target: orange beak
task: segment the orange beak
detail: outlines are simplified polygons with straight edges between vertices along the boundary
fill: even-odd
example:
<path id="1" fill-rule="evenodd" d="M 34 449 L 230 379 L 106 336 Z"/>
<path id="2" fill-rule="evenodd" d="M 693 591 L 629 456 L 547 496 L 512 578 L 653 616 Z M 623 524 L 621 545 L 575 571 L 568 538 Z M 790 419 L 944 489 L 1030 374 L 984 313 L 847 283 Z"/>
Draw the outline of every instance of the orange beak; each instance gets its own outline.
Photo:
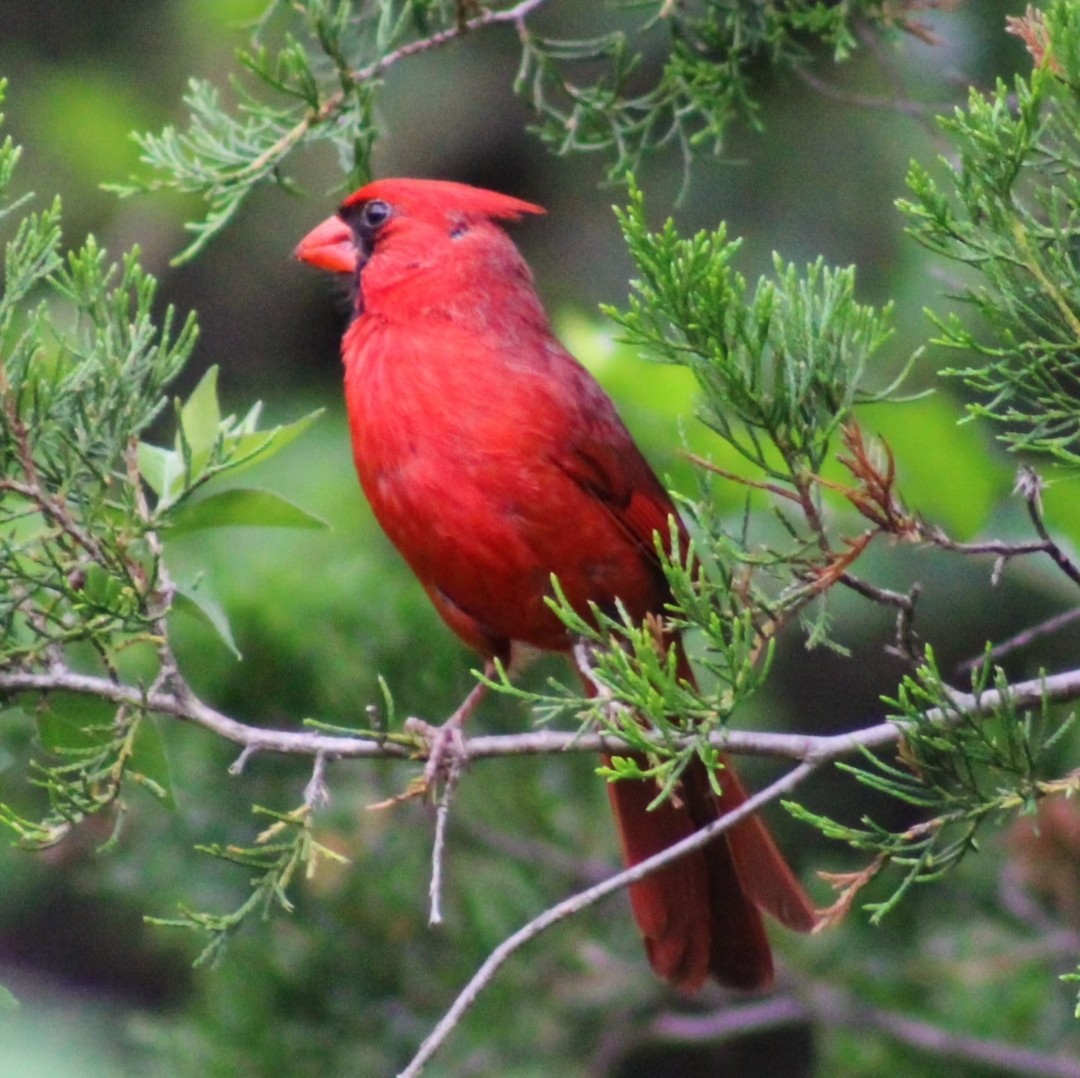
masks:
<path id="1" fill-rule="evenodd" d="M 358 255 L 352 230 L 335 214 L 317 226 L 304 237 L 294 251 L 296 258 L 318 268 L 338 273 L 354 274 L 358 265 Z"/>

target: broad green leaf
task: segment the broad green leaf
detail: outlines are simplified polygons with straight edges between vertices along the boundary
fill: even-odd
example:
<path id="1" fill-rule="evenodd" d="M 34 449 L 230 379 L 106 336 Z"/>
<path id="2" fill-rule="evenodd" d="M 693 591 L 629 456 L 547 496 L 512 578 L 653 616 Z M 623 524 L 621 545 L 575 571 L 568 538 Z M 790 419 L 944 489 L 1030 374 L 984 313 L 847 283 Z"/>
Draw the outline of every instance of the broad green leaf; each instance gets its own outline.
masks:
<path id="1" fill-rule="evenodd" d="M 143 442 L 139 442 L 137 456 L 140 474 L 158 497 L 160 507 L 165 507 L 171 503 L 179 492 L 183 477 L 183 463 L 181 455 L 177 452 Z"/>
<path id="2" fill-rule="evenodd" d="M 324 409 L 319 409 L 295 421 L 264 431 L 249 430 L 258 415 L 257 409 L 262 407 L 258 403 L 238 427 L 249 432 L 240 435 L 233 444 L 233 456 L 245 467 L 270 458 L 293 441 L 317 418 L 323 413 Z"/>
<path id="3" fill-rule="evenodd" d="M 147 484 L 160 499 L 163 495 L 166 489 L 167 458 L 172 455 L 169 451 L 145 442 L 139 442 L 137 449 L 137 459 L 140 475 Z"/>
<path id="4" fill-rule="evenodd" d="M 4 986 L 0 984 L 0 1011 L 10 1011 L 17 1010 L 20 1006 L 18 999 Z"/>
<path id="5" fill-rule="evenodd" d="M 226 490 L 182 506 L 170 520 L 169 535 L 176 535 L 203 529 L 231 526 L 269 527 L 290 527 L 314 529 L 327 528 L 326 522 L 273 492 L 242 488 Z"/>
<path id="6" fill-rule="evenodd" d="M 197 479 L 210 462 L 213 449 L 220 437 L 220 455 L 214 454 L 213 471 L 217 474 L 232 472 L 270 458 L 298 437 L 324 410 L 319 409 L 293 422 L 262 431 L 254 430 L 262 409 L 261 402 L 257 402 L 239 422 L 230 417 L 220 421 L 212 437 L 204 430 L 200 430 L 202 419 L 190 426 L 186 418 L 181 421 L 191 454 L 191 479 Z M 178 449 L 169 450 L 143 442 L 138 445 L 138 459 L 140 474 L 159 498 L 158 509 L 168 508 L 184 491 L 186 473 L 178 438 Z M 207 406 L 204 399 L 195 411 L 204 413 L 203 420 L 218 415 L 216 399 Z M 205 378 L 185 406 L 184 411 L 197 401 L 202 387 L 209 380 Z M 210 439 L 202 446 L 196 445 L 192 440 L 193 436 Z"/>
<path id="7" fill-rule="evenodd" d="M 243 658 L 235 642 L 227 617 L 221 608 L 210 596 L 194 587 L 178 584 L 174 596 L 173 609 L 189 614 L 213 629 L 238 661 Z"/>
<path id="8" fill-rule="evenodd" d="M 217 392 L 218 366 L 212 366 L 206 372 L 180 411 L 180 423 L 193 458 L 207 458 L 217 439 L 222 424 Z M 197 475 L 199 468 L 193 466 L 193 470 Z"/>
<path id="9" fill-rule="evenodd" d="M 174 795 L 170 768 L 163 740 L 157 723 L 151 718 L 145 718 L 140 723 L 136 732 L 133 752 L 130 760 L 129 771 L 147 780 L 142 785 L 173 812 L 177 807 Z"/>

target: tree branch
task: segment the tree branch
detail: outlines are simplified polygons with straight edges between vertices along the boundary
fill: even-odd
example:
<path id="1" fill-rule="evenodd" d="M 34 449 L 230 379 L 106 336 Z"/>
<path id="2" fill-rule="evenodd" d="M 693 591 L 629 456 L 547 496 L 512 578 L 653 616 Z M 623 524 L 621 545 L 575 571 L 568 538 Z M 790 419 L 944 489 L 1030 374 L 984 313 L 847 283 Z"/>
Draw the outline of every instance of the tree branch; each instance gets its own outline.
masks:
<path id="1" fill-rule="evenodd" d="M 524 21 L 531 12 L 544 4 L 548 0 L 521 0 L 511 8 L 504 10 L 484 10 L 478 15 L 423 38 L 408 42 L 367 65 L 349 72 L 349 77 L 356 83 L 364 83 L 376 78 L 402 59 L 441 47 L 470 32 L 489 25 L 512 23 L 517 28 L 519 35 L 523 33 Z M 346 90 L 339 90 L 329 95 L 317 108 L 311 107 L 298 122 L 262 153 L 234 172 L 230 177 L 232 182 L 242 181 L 258 176 L 272 164 L 280 162 L 281 158 L 300 142 L 312 127 L 335 119 L 346 100 Z"/>
<path id="2" fill-rule="evenodd" d="M 934 1056 L 966 1063 L 974 1063 L 1032 1078 L 1080 1078 L 1080 1060 L 1063 1054 L 1042 1053 L 1020 1045 L 958 1033 L 919 1019 L 880 1007 L 870 1007 L 848 992 L 819 984 L 794 996 L 784 995 L 703 1014 L 661 1014 L 652 1024 L 650 1032 L 661 1040 L 683 1044 L 692 1043 L 717 1044 L 752 1033 L 801 1022 L 818 1022 L 833 1027 L 845 1027 L 861 1030 L 874 1029 L 895 1040 Z"/>
<path id="3" fill-rule="evenodd" d="M 327 759 L 360 758 L 418 759 L 422 746 L 381 738 L 271 729 L 242 723 L 204 704 L 184 685 L 178 690 L 144 689 L 60 667 L 44 673 L 0 670 L 0 695 L 59 692 L 90 696 L 121 706 L 136 707 L 198 725 L 244 749 L 233 770 L 238 772 L 252 755 L 261 752 L 308 756 L 324 755 Z M 903 725 L 888 720 L 854 731 L 827 736 L 730 730 L 713 733 L 709 743 L 727 752 L 816 763 L 834 760 L 862 749 L 875 749 L 897 742 L 903 735 Z M 603 734 L 543 730 L 511 735 L 485 735 L 465 739 L 463 752 L 466 760 L 573 752 L 618 754 L 627 750 L 621 739 Z M 1080 699 L 1080 669 L 1016 683 L 1008 688 L 1008 697 L 1016 708 L 1034 707 L 1045 700 L 1054 704 Z M 949 710 L 933 709 L 927 713 L 930 722 L 948 722 L 951 718 L 993 710 L 1002 703 L 1002 692 L 990 688 L 978 695 L 953 691 Z"/>
<path id="4" fill-rule="evenodd" d="M 782 777 L 749 798 L 731 812 L 663 851 L 588 888 L 549 908 L 510 936 L 494 949 L 463 989 L 398 1078 L 417 1078 L 425 1066 L 444 1043 L 483 989 L 487 986 L 504 963 L 518 950 L 552 926 L 647 876 L 691 852 L 702 847 L 768 803 L 791 792 L 827 761 L 823 758 L 812 762 L 802 762 Z"/>
<path id="5" fill-rule="evenodd" d="M 811 993 L 810 1012 L 821 1020 L 862 1029 L 875 1029 L 900 1042 L 945 1059 L 979 1064 L 998 1070 L 1013 1072 L 1028 1078 L 1080 1078 L 1080 1060 L 1061 1054 L 1044 1054 L 1022 1046 L 958 1033 L 916 1018 L 879 1008 L 866 1006 L 846 993 L 820 988 Z"/>

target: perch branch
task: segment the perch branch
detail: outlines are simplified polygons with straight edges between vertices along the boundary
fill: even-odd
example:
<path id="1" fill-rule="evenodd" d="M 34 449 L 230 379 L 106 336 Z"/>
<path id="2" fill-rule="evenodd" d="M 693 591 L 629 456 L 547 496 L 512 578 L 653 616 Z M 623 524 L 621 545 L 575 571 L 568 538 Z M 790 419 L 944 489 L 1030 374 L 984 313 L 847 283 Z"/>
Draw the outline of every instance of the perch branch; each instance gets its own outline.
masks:
<path id="1" fill-rule="evenodd" d="M 185 687 L 171 691 L 135 687 L 60 667 L 44 672 L 0 670 L 0 697 L 21 693 L 67 693 L 94 697 L 119 706 L 135 707 L 195 724 L 242 747 L 242 754 L 232 769 L 237 772 L 255 753 L 268 752 L 290 755 L 324 756 L 327 760 L 349 758 L 417 758 L 418 747 L 376 737 L 342 736 L 305 730 L 296 731 L 269 729 L 242 723 L 205 704 Z M 850 732 L 826 736 L 730 730 L 713 733 L 709 743 L 728 752 L 811 762 L 833 760 L 861 749 L 880 748 L 899 741 L 904 727 L 888 720 Z M 539 730 L 520 734 L 479 736 L 466 739 L 469 760 L 511 756 L 552 754 L 561 752 L 618 753 L 627 747 L 618 738 L 602 734 Z M 1080 699 L 1080 669 L 1016 683 L 1008 688 L 1008 697 L 1016 708 L 1034 707 L 1044 700 L 1057 703 Z M 927 713 L 930 722 L 946 722 L 958 716 L 992 710 L 1003 701 L 998 689 L 988 689 L 978 695 L 953 691 L 949 710 L 934 709 Z"/>

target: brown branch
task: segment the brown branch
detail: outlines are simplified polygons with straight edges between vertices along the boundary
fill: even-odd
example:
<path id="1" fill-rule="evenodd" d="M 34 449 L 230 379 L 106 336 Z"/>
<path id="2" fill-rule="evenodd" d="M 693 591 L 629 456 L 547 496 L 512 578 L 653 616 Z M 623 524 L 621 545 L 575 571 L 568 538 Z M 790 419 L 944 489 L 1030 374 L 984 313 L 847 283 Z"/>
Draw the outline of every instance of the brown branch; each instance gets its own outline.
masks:
<path id="1" fill-rule="evenodd" d="M 1051 635 L 1061 630 L 1080 618 L 1080 606 L 1071 609 L 1028 627 L 982 653 L 959 664 L 956 669 L 958 674 L 964 674 L 983 665 L 989 661 L 995 661 L 1005 657 L 1015 651 L 1026 647 L 1042 637 Z"/>
<path id="2" fill-rule="evenodd" d="M 324 755 L 327 760 L 348 758 L 417 759 L 420 746 L 401 739 L 327 734 L 310 730 L 291 731 L 265 728 L 242 723 L 201 702 L 185 685 L 170 691 L 126 685 L 61 667 L 44 673 L 0 669 L 0 696 L 21 693 L 67 693 L 93 697 L 120 706 L 134 707 L 189 722 L 241 746 L 243 750 L 232 769 L 235 774 L 258 752 L 308 756 Z M 710 735 L 710 743 L 731 753 L 787 759 L 817 764 L 849 755 L 861 749 L 875 749 L 899 742 L 903 726 L 888 720 L 855 731 L 828 736 L 729 730 Z M 625 751 L 625 743 L 612 735 L 540 730 L 520 734 L 479 736 L 465 739 L 462 751 L 466 761 L 513 756 L 554 754 L 564 752 L 606 753 Z M 1080 669 L 1013 684 L 1007 691 L 1012 706 L 1023 709 L 1039 706 L 1044 700 L 1057 703 L 1080 699 Z M 1002 704 L 1002 693 L 991 688 L 978 695 L 952 692 L 948 710 L 932 709 L 927 715 L 929 722 L 948 722 L 959 716 L 989 711 Z M 665 737 L 657 742 L 669 747 L 680 742 Z"/>
<path id="3" fill-rule="evenodd" d="M 975 1063 L 1030 1078 L 1080 1078 L 1080 1061 L 1071 1055 L 1043 1053 L 1019 1045 L 954 1032 L 931 1023 L 883 1008 L 868 1006 L 852 993 L 820 985 L 792 996 L 786 995 L 702 1014 L 663 1014 L 649 1028 L 654 1037 L 668 1042 L 717 1044 L 752 1033 L 792 1024 L 813 1022 L 862 1030 L 872 1029 L 927 1054 L 966 1063 Z"/>
<path id="4" fill-rule="evenodd" d="M 826 761 L 802 762 L 783 776 L 748 799 L 736 809 L 667 849 L 549 908 L 510 936 L 495 948 L 462 990 L 398 1078 L 416 1078 L 450 1035 L 469 1008 L 505 962 L 517 951 L 549 928 L 695 850 L 703 846 L 768 803 L 791 792 Z"/>
<path id="5" fill-rule="evenodd" d="M 695 465 L 723 478 L 749 488 L 760 490 L 797 503 L 801 500 L 797 494 L 777 484 L 763 481 L 758 481 L 725 469 L 703 457 L 691 452 L 681 451 L 680 455 Z"/>
<path id="6" fill-rule="evenodd" d="M 402 59 L 441 47 L 470 32 L 486 26 L 501 24 L 513 24 L 520 35 L 524 34 L 524 20 L 548 0 L 521 0 L 511 8 L 504 10 L 485 10 L 471 19 L 459 20 L 452 26 L 423 38 L 406 43 L 366 66 L 349 72 L 347 77 L 356 83 L 367 82 L 378 77 Z M 298 123 L 288 130 L 273 144 L 255 158 L 228 176 L 229 182 L 241 182 L 258 175 L 277 162 L 304 138 L 309 130 L 318 124 L 334 120 L 347 97 L 346 90 L 342 89 L 331 94 L 316 108 L 309 109 Z"/>

